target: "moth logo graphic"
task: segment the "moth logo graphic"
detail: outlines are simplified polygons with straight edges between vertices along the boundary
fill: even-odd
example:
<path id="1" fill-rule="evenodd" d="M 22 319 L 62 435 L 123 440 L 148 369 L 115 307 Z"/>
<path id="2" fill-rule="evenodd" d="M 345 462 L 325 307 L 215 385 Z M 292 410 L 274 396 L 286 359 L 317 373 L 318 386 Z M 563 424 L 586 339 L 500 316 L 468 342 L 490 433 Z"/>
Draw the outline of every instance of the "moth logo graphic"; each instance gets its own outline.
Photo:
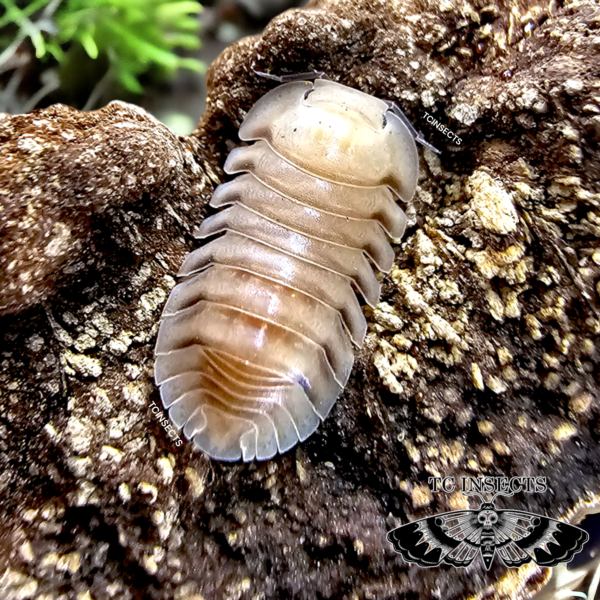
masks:
<path id="1" fill-rule="evenodd" d="M 478 492 L 462 492 L 466 495 L 477 495 L 481 500 L 481 504 L 477 510 L 463 510 L 444 513 L 409 523 L 389 532 L 387 538 L 405 561 L 415 563 L 422 567 L 435 567 L 443 562 L 461 568 L 469 566 L 480 552 L 486 570 L 489 570 L 496 553 L 506 566 L 515 568 L 532 561 L 543 567 L 552 567 L 571 560 L 576 553 L 580 552 L 589 538 L 588 533 L 577 527 L 544 516 L 516 510 L 500 510 L 495 507 L 494 501 L 498 495 L 513 496 L 503 492 L 496 493 L 488 503 Z"/>

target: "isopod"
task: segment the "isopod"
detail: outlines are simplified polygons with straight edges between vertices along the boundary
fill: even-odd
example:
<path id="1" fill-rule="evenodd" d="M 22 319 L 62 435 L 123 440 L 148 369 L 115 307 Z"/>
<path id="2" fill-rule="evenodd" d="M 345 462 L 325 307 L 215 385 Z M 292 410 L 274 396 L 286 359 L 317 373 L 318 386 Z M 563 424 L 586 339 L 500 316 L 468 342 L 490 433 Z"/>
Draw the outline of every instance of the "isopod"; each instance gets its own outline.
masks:
<path id="1" fill-rule="evenodd" d="M 327 416 L 349 378 L 354 360 L 353 346 L 362 347 L 367 325 L 357 295 L 372 307 L 379 301 L 380 285 L 373 268 L 389 273 L 395 256 L 388 238 L 402 237 L 406 219 L 395 198 L 409 202 L 415 191 L 418 174 L 418 156 L 415 140 L 422 141 L 396 105 L 318 75 L 276 78 L 281 84 L 259 99 L 249 110 L 238 133 L 241 140 L 252 144 L 233 149 L 226 161 L 224 171 L 236 178 L 217 187 L 209 205 L 224 209 L 205 219 L 194 233 L 197 238 L 209 241 L 188 255 L 179 273 L 185 279 L 172 290 L 163 312 L 155 353 L 155 380 L 172 423 L 210 457 L 221 460 L 264 460 L 286 451 L 307 438 Z"/>

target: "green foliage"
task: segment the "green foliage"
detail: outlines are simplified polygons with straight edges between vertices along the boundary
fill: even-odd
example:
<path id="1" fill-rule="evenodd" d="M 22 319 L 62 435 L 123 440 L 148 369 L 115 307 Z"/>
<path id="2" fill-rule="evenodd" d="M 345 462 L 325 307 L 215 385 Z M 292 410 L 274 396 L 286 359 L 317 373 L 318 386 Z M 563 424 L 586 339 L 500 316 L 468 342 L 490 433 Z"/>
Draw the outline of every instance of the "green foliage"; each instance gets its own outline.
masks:
<path id="1" fill-rule="evenodd" d="M 56 15 L 58 45 L 76 40 L 82 45 L 89 56 L 94 60 L 101 52 L 108 56 L 110 67 L 119 81 L 130 91 L 140 93 L 142 89 L 137 78 L 154 64 L 171 72 L 181 67 L 198 71 L 202 70 L 202 64 L 193 59 L 179 57 L 172 51 L 176 47 L 191 49 L 199 48 L 198 21 L 193 15 L 201 10 L 200 4 L 192 0 L 68 0 L 66 9 Z"/>
<path id="2" fill-rule="evenodd" d="M 50 51 L 43 36 L 43 31 L 54 35 L 56 28 L 50 18 L 60 0 L 35 0 L 29 3 L 23 8 L 19 7 L 14 0 L 0 0 L 0 4 L 5 10 L 4 14 L 0 19 L 0 30 L 9 25 L 17 25 L 18 32 L 14 40 L 8 45 L 2 39 L 1 46 L 3 51 L 0 57 L 0 63 L 10 57 L 15 49 L 26 37 L 30 38 L 35 50 L 37 58 L 42 58 Z M 29 18 L 43 8 L 42 16 L 34 22 Z"/>
<path id="3" fill-rule="evenodd" d="M 174 52 L 175 48 L 196 49 L 200 44 L 198 36 L 199 23 L 195 15 L 203 9 L 196 0 L 61 0 L 34 0 L 21 9 L 14 0 L 0 0 L 6 11 L 0 21 L 0 28 L 12 23 L 18 26 L 19 32 L 18 39 L 30 38 L 35 49 L 37 58 L 41 59 L 50 54 L 60 63 L 64 60 L 65 53 L 73 43 L 79 43 L 93 60 L 104 54 L 108 59 L 110 75 L 115 78 L 129 91 L 140 94 L 143 90 L 137 77 L 157 66 L 169 72 L 182 68 L 202 72 L 205 66 L 195 59 L 178 57 Z M 30 19 L 38 10 L 43 12 L 35 23 Z M 47 17 L 53 13 L 52 21 Z"/>

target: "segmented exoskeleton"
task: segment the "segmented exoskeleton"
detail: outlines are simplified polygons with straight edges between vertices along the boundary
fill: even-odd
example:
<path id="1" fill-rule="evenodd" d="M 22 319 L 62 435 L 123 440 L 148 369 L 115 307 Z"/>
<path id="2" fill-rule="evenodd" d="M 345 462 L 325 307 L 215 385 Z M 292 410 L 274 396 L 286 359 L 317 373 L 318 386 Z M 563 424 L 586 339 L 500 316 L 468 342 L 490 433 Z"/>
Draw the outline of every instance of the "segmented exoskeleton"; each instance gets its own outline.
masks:
<path id="1" fill-rule="evenodd" d="M 201 449 L 214 458 L 224 460 L 268 459 L 306 439 L 326 416 L 348 380 L 354 360 L 352 344 L 361 347 L 367 327 L 356 292 L 372 307 L 379 301 L 380 287 L 372 265 L 388 273 L 395 257 L 387 236 L 402 237 L 406 219 L 395 199 L 411 200 L 419 173 L 414 131 L 395 105 L 329 80 L 285 82 L 262 97 L 249 111 L 239 131 L 240 139 L 253 144 L 233 149 L 225 164 L 225 172 L 238 177 L 217 187 L 209 205 L 225 209 L 204 220 L 194 235 L 210 241 L 189 255 L 178 274 L 186 278 L 173 289 L 164 310 L 156 348 L 155 379 L 172 422 Z"/>

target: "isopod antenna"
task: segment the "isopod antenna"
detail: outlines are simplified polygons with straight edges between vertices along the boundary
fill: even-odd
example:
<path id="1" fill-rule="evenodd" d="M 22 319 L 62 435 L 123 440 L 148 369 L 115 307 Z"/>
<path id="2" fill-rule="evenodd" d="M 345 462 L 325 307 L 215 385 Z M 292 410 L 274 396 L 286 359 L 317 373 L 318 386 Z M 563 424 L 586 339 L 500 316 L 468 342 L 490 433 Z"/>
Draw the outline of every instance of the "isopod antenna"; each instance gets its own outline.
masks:
<path id="1" fill-rule="evenodd" d="M 402 120 L 402 121 L 407 127 L 416 142 L 438 154 L 442 153 L 426 140 L 422 136 L 420 132 L 416 130 L 416 129 L 410 120 L 395 101 L 390 101 L 384 100 L 389 107 L 388 112 L 391 112 Z"/>

